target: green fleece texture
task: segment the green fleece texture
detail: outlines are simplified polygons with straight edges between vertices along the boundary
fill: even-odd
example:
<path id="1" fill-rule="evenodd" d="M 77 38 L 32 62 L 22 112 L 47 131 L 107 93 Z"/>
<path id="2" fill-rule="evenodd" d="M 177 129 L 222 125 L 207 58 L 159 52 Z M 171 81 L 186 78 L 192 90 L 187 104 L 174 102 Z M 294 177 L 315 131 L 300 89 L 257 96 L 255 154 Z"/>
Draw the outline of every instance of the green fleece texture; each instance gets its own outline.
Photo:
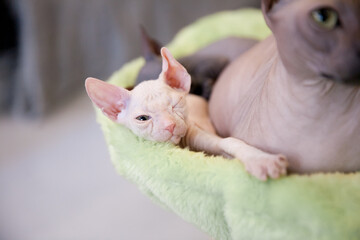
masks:
<path id="1" fill-rule="evenodd" d="M 157 143 L 144 140 L 131 133 L 128 129 L 109 120 L 97 109 L 98 120 L 102 127 L 114 165 L 119 173 L 136 184 L 146 194 L 156 202 L 177 214 L 187 221 L 193 223 L 217 240 L 236 239 L 253 240 L 280 239 L 319 240 L 360 239 L 360 173 L 350 174 L 336 174 L 292 175 L 276 180 L 261 182 L 245 172 L 242 164 L 236 160 L 228 160 L 221 157 L 210 157 L 198 152 L 194 152 L 164 143 Z M 259 10 L 250 9 L 217 13 L 201 19 L 179 32 L 168 48 L 177 57 L 186 55 L 218 39 L 232 35 L 262 39 L 270 34 Z M 144 62 L 139 58 L 127 64 L 110 78 L 109 82 L 123 87 L 132 86 L 138 71 Z"/>

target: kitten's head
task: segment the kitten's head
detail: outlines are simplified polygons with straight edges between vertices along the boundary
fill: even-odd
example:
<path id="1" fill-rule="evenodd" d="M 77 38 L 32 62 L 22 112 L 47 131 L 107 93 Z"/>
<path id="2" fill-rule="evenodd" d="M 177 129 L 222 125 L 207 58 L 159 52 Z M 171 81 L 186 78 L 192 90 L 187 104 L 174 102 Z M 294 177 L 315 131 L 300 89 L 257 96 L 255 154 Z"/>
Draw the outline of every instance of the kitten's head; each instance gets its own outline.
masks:
<path id="1" fill-rule="evenodd" d="M 185 136 L 187 130 L 186 115 L 186 96 L 190 90 L 191 80 L 190 76 L 182 65 L 175 60 L 166 48 L 161 48 L 162 62 L 162 71 L 157 80 L 150 80 L 143 82 L 135 87 L 132 91 L 92 78 L 86 79 L 86 89 L 90 98 L 103 112 L 107 116 L 114 121 L 124 125 L 134 132 L 137 135 L 149 140 L 163 142 L 169 141 L 175 144 L 179 143 L 180 139 Z"/>
<path id="2" fill-rule="evenodd" d="M 318 77 L 332 80 L 347 84 L 360 84 L 360 0 L 262 0 L 262 7 L 267 24 L 273 32 L 276 39 L 279 53 L 283 63 L 288 71 L 297 76 L 302 76 L 305 78 L 311 78 Z"/>

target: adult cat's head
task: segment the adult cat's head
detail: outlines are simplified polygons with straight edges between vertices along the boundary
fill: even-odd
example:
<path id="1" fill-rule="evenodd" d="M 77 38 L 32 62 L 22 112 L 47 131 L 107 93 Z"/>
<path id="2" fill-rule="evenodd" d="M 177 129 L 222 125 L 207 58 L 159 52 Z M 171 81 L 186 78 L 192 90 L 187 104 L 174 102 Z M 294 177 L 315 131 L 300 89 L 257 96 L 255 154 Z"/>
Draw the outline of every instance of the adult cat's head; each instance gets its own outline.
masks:
<path id="1" fill-rule="evenodd" d="M 162 71 L 157 80 L 150 80 L 143 82 L 130 91 L 120 87 L 92 78 L 86 79 L 86 90 L 93 103 L 101 109 L 105 115 L 114 121 L 124 125 L 137 135 L 146 139 L 154 141 L 164 142 L 168 141 L 177 144 L 186 133 L 187 129 L 186 117 L 186 96 L 189 92 L 191 83 L 191 79 L 185 68 L 181 64 L 177 62 L 166 48 L 161 48 L 162 62 Z"/>
<path id="2" fill-rule="evenodd" d="M 273 32 L 277 42 L 278 49 L 281 59 L 287 70 L 295 76 L 303 76 L 304 79 L 308 78 L 324 78 L 346 84 L 351 84 L 360 85 L 360 0 L 262 0 L 262 7 L 267 24 Z"/>

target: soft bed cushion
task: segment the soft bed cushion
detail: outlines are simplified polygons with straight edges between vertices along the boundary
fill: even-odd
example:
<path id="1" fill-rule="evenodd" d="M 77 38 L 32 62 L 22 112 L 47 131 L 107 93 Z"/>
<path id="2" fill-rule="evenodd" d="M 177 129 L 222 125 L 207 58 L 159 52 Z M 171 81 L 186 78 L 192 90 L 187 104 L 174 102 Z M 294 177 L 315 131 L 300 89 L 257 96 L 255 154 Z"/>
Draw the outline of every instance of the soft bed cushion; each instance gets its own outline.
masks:
<path id="1" fill-rule="evenodd" d="M 360 239 L 360 173 L 348 174 L 336 173 L 332 174 L 292 175 L 276 180 L 262 182 L 247 174 L 239 161 L 225 159 L 221 157 L 210 157 L 198 152 L 194 152 L 164 143 L 157 143 L 144 140 L 135 136 L 127 129 L 109 120 L 97 109 L 97 117 L 105 136 L 113 163 L 119 173 L 137 185 L 142 191 L 156 202 L 197 226 L 217 240 L 236 239 L 277 239 L 319 240 Z M 234 35 L 262 39 L 270 34 L 259 9 L 246 9 L 219 13 L 203 18 L 180 31 L 168 48 L 177 57 L 184 56 L 213 41 L 227 36 Z M 139 58 L 127 64 L 110 78 L 109 82 L 123 87 L 132 86 L 138 71 L 144 61 Z"/>

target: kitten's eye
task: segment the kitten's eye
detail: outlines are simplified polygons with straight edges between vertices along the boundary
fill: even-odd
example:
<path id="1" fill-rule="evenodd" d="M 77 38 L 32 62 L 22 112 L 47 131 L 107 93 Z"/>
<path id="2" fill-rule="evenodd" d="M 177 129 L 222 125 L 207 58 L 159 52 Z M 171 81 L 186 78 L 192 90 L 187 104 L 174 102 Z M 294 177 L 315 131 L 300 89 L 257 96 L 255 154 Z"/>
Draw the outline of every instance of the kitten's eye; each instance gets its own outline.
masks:
<path id="1" fill-rule="evenodd" d="M 338 15 L 338 14 L 334 9 L 328 8 L 320 8 L 311 12 L 312 19 L 314 20 L 316 24 L 325 29 L 330 30 L 331 30 L 340 25 L 340 21 Z"/>
<path id="2" fill-rule="evenodd" d="M 151 119 L 151 117 L 147 115 L 141 115 L 135 118 L 138 120 L 141 121 L 147 121 Z"/>

